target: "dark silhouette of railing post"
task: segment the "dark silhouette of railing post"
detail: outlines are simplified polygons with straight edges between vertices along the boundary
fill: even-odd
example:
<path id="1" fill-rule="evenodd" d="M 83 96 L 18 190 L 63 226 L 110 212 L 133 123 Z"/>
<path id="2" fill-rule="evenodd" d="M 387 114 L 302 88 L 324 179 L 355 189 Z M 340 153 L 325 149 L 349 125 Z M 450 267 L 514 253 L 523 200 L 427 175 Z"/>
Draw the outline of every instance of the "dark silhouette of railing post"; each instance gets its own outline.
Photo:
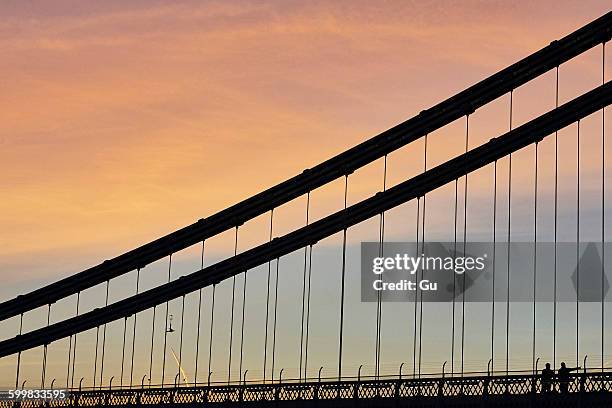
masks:
<path id="1" fill-rule="evenodd" d="M 280 399 L 280 393 L 282 381 L 282 374 L 284 370 L 284 368 L 280 369 L 279 378 L 278 386 L 275 390 L 275 401 L 279 401 Z"/>
<path id="2" fill-rule="evenodd" d="M 84 379 L 84 377 L 82 377 L 79 382 L 79 389 L 78 393 L 75 397 L 74 402 L 74 406 L 79 406 L 82 387 L 82 383 Z"/>
<path id="3" fill-rule="evenodd" d="M 579 382 L 580 380 L 580 392 L 582 395 L 585 391 L 586 375 L 587 370 L 586 363 L 588 355 L 585 355 L 583 362 L 583 373 L 580 377 Z"/>
<path id="4" fill-rule="evenodd" d="M 489 395 L 489 390 L 491 378 L 492 376 L 491 367 L 493 360 L 494 359 L 490 358 L 487 364 L 487 377 L 484 382 L 483 385 L 483 396 Z"/>
<path id="5" fill-rule="evenodd" d="M 538 357 L 535 362 L 534 369 L 531 381 L 531 391 L 534 396 L 537 392 L 538 372 L 538 365 L 540 358 Z"/>
<path id="6" fill-rule="evenodd" d="M 357 382 L 354 387 L 353 393 L 353 397 L 356 399 L 360 398 L 359 397 L 359 392 L 361 380 L 361 372 L 363 365 L 364 364 L 361 364 L 358 369 Z"/>
<path id="7" fill-rule="evenodd" d="M 319 396 L 321 385 L 321 372 L 323 368 L 323 366 L 321 366 L 318 371 L 318 382 L 315 390 L 314 397 L 315 400 L 318 400 L 320 395 Z"/>
<path id="8" fill-rule="evenodd" d="M 54 377 L 51 383 L 50 388 L 52 391 L 54 387 L 54 384 L 56 380 Z M 45 404 L 48 408 L 50 405 L 51 399 L 46 399 L 45 402 Z"/>
<path id="9" fill-rule="evenodd" d="M 444 395 L 444 391 L 445 375 L 445 367 L 447 363 L 447 361 L 446 360 L 443 364 L 442 369 L 442 377 L 438 383 L 438 391 L 437 395 L 440 397 Z"/>
<path id="10" fill-rule="evenodd" d="M 239 392 L 239 401 L 241 401 L 241 403 L 244 399 L 244 390 L 246 386 L 246 376 L 248 372 L 248 368 L 247 370 L 245 370 L 243 377 L 243 382 Z"/>
<path id="11" fill-rule="evenodd" d="M 104 405 L 109 406 L 109 401 L 112 390 L 112 384 L 114 377 L 112 375 L 109 381 L 109 386 L 108 390 L 109 390 L 104 396 Z"/>
<path id="12" fill-rule="evenodd" d="M 211 376 L 213 372 L 211 370 L 208 374 L 207 383 L 207 387 L 205 391 L 204 397 L 204 401 L 207 402 L 209 401 L 210 385 Z"/>
<path id="13" fill-rule="evenodd" d="M 174 403 L 176 400 L 176 395 L 178 391 L 178 380 L 180 373 L 178 373 L 175 375 L 174 384 L 174 388 L 172 391 L 171 397 L 171 401 Z"/>
<path id="14" fill-rule="evenodd" d="M 405 363 L 403 362 L 402 362 L 399 367 L 399 377 L 398 381 L 395 382 L 394 396 L 395 398 L 399 398 L 400 396 L 400 392 L 402 381 L 402 369 Z"/>
<path id="15" fill-rule="evenodd" d="M 141 380 L 141 391 L 142 392 L 138 393 L 137 400 L 137 404 L 140 405 L 141 405 L 142 401 L 142 396 L 144 392 L 144 381 L 147 376 L 147 374 L 144 374 Z"/>

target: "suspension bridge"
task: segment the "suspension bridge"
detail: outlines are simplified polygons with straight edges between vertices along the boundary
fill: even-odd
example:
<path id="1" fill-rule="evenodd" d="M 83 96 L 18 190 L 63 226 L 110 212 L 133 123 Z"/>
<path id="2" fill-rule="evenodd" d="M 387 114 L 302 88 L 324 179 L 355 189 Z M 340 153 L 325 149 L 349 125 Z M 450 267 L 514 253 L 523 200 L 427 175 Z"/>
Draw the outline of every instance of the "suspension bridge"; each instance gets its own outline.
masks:
<path id="1" fill-rule="evenodd" d="M 405 406 L 479 406 L 484 404 L 556 406 L 580 404 L 607 406 L 612 400 L 612 369 L 606 366 L 606 299 L 607 285 L 605 244 L 606 192 L 605 108 L 612 102 L 612 84 L 605 81 L 606 45 L 612 35 L 611 12 L 400 124 L 281 183 L 217 213 L 93 267 L 0 303 L 0 321 L 16 322 L 17 331 L 0 340 L 0 358 L 11 363 L 14 379 L 9 379 L 17 398 L 0 398 L 0 407 L 196 404 L 246 405 Z M 504 300 L 497 297 L 494 271 L 491 302 L 478 304 L 487 311 L 491 325 L 478 336 L 487 339 L 489 361 L 479 370 L 467 370 L 466 347 L 466 296 L 452 297 L 452 323 L 440 329 L 441 322 L 424 318 L 424 295 L 417 290 L 414 302 L 403 304 L 402 322 L 414 335 L 402 340 L 407 362 L 390 372 L 383 359 L 390 321 L 384 319 L 387 305 L 380 297 L 367 305 L 377 309 L 374 322 L 374 363 L 367 375 L 362 375 L 362 361 L 354 361 L 359 353 L 347 352 L 347 341 L 360 330 L 347 331 L 347 288 L 355 277 L 347 272 L 347 233 L 365 223 L 377 221 L 378 243 L 384 248 L 386 214 L 403 205 L 416 202 L 416 223 L 416 246 L 426 243 L 426 218 L 439 217 L 431 195 L 447 186 L 454 190 L 454 242 L 467 242 L 469 177 L 486 170 L 494 176 L 488 191 L 493 207 L 491 229 L 494 243 L 499 243 L 499 230 L 511 241 L 513 154 L 533 149 L 533 243 L 538 242 L 538 217 L 544 213 L 554 221 L 552 241 L 557 249 L 559 190 L 567 181 L 558 175 L 564 164 L 558 156 L 560 140 L 567 131 L 575 132 L 576 182 L 576 239 L 580 243 L 581 229 L 599 237 L 602 263 L 599 270 L 582 270 L 576 257 L 576 303 L 557 298 L 557 250 L 554 254 L 554 295 L 552 301 L 552 339 L 538 339 L 541 318 L 536 297 L 538 262 L 533 263 L 532 316 L 521 313 L 534 327 L 515 336 L 532 338 L 532 348 L 520 350 L 523 367 L 512 367 L 510 348 L 512 307 L 510 255 L 498 269 L 498 282 L 508 294 Z M 313 253 L 321 242 L 339 233 L 342 253 L 339 265 L 326 266 L 327 279 L 338 282 L 337 309 L 322 312 L 337 315 L 336 340 L 322 347 L 338 351 L 321 366 L 313 367 L 311 327 L 314 308 L 328 306 L 313 302 Z M 297 350 L 300 366 L 289 376 L 277 359 L 282 340 L 278 334 L 279 280 L 287 276 L 300 316 Z M 585 53 L 598 53 L 601 63 L 596 86 L 564 103 L 558 101 L 564 66 Z M 512 115 L 516 111 L 515 91 L 545 75 L 553 75 L 555 100 L 540 114 L 516 126 Z M 558 349 L 569 340 L 560 334 L 559 310 L 569 303 L 575 316 L 575 352 L 569 357 L 581 368 L 566 376 L 541 377 L 543 348 L 555 368 L 562 357 Z M 263 338 L 263 368 L 250 366 L 248 329 L 247 278 L 259 267 L 264 284 L 248 294 L 264 305 L 265 321 L 256 336 Z M 460 121 L 466 150 L 433 166 L 426 150 L 437 130 Z M 423 171 L 389 187 L 386 162 L 392 154 L 422 141 Z M 503 116 L 497 119 L 507 130 L 492 134 L 482 144 L 470 146 L 470 121 L 477 111 L 498 100 L 507 101 Z M 350 205 L 348 197 L 353 175 L 374 162 L 383 164 L 382 190 Z M 423 360 L 424 330 L 446 331 L 452 345 L 439 370 L 426 370 Z M 598 155 L 585 161 L 600 161 L 600 169 L 581 175 L 581 123 L 594 117 L 599 123 Z M 318 190 L 342 182 L 343 208 L 312 221 L 310 211 Z M 275 216 L 283 206 L 306 200 L 305 223 L 283 234 L 274 234 Z M 581 324 L 580 276 L 601 279 L 595 299 L 589 299 L 589 313 L 598 312 L 599 324 Z M 600 222 L 580 222 L 581 182 L 600 193 Z M 232 236 L 233 254 L 205 266 L 205 244 L 221 234 Z M 245 225 L 263 217 L 268 228 L 257 245 L 239 251 L 239 236 Z M 554 181 L 538 178 L 539 145 L 548 142 L 553 147 Z M 186 250 L 200 253 L 200 262 L 191 273 L 172 279 L 173 262 Z M 141 281 L 154 263 L 167 261 L 167 280 L 144 290 Z M 135 291 L 113 302 L 111 284 L 129 276 L 135 278 Z M 499 220 L 501 164 L 507 167 L 506 218 Z M 102 291 L 103 304 L 87 309 L 82 304 L 93 290 Z M 554 191 L 553 207 L 542 211 L 538 191 Z M 24 354 L 37 353 L 39 363 L 34 375 L 24 367 Z M 63 377 L 49 374 L 50 361 L 60 359 L 54 352 L 62 353 Z M 52 321 L 53 310 L 61 303 L 74 302 L 70 313 Z M 110 348 L 110 325 L 118 324 L 121 348 Z M 195 318 L 193 340 L 187 345 L 185 315 Z M 219 308 L 219 287 L 232 287 L 225 297 L 228 307 Z M 598 340 L 587 357 L 581 337 Z M 120 367 L 104 367 L 112 353 L 120 355 Z M 214 331 L 230 329 L 224 342 L 214 342 Z M 284 261 L 298 253 L 299 274 Z M 61 398 L 41 394 L 41 390 L 65 390 Z M 44 313 L 43 324 L 29 323 L 28 316 Z M 352 322 L 367 331 L 368 324 L 353 315 Z M 172 303 L 178 301 L 179 319 L 169 312 Z M 169 335 L 178 338 L 178 352 L 170 346 Z M 79 339 L 94 333 L 96 346 Z M 465 274 L 456 285 L 466 287 Z M 220 364 L 228 371 L 214 373 Z M 563 309 L 563 320 L 570 313 Z"/>

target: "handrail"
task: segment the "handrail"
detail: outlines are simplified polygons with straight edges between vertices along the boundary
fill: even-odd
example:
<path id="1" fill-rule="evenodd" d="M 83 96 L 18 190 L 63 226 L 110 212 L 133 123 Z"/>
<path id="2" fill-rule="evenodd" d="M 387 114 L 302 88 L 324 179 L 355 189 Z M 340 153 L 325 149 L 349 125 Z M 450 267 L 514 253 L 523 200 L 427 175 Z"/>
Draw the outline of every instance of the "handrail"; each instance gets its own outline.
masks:
<path id="1" fill-rule="evenodd" d="M 100 264 L 30 292 L 0 303 L 0 321 L 13 317 L 54 302 L 149 264 L 241 224 L 370 163 L 471 112 L 599 44 L 610 40 L 612 29 L 612 11 L 604 15 L 561 39 L 556 41 L 523 59 L 410 119 L 298 175 L 215 214 Z"/>

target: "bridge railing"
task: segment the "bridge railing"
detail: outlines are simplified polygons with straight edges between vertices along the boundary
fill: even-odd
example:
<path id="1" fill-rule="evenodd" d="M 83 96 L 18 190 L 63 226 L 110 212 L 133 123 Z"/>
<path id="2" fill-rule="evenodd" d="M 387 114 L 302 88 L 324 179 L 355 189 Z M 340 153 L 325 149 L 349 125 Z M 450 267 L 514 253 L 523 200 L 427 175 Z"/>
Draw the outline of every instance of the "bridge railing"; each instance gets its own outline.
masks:
<path id="1" fill-rule="evenodd" d="M 323 381 L 294 383 L 216 385 L 193 387 L 106 389 L 77 390 L 70 392 L 66 399 L 47 400 L 25 399 L 18 401 L 0 401 L 0 408 L 60 407 L 71 406 L 75 407 L 141 405 L 246 402 L 263 401 L 304 401 L 346 399 L 467 397 L 471 396 L 482 397 L 507 395 L 512 396 L 533 394 L 543 398 L 548 394 L 570 394 L 610 392 L 612 388 L 612 371 L 572 374 L 565 381 L 555 377 L 550 383 L 550 388 L 543 387 L 541 375 L 521 374 L 502 376 L 449 377 L 413 379 L 391 379 L 356 381 Z"/>

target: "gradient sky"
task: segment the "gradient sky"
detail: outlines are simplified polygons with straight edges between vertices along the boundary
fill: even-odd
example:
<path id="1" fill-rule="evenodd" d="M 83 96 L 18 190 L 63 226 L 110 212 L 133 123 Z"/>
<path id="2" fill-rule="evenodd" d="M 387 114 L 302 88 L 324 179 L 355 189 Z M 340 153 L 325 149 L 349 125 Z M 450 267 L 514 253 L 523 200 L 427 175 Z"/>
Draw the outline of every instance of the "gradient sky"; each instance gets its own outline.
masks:
<path id="1" fill-rule="evenodd" d="M 71 1 L 7 1 L 0 3 L 0 193 L 0 253 L 1 299 L 6 299 L 92 265 L 211 214 L 322 161 L 444 99 L 609 11 L 608 1 L 468 1 L 303 2 Z M 560 100 L 561 104 L 601 83 L 601 47 L 560 68 Z M 599 149 L 601 114 L 584 121 L 583 173 L 586 214 L 597 212 L 598 178 L 601 165 Z M 515 126 L 554 107 L 554 72 L 515 92 Z M 506 96 L 474 114 L 470 122 L 472 147 L 508 129 Z M 428 167 L 462 151 L 465 120 L 459 120 L 432 135 Z M 389 184 L 394 185 L 422 169 L 422 142 L 389 157 Z M 381 161 L 355 174 L 348 201 L 354 203 L 381 189 Z M 342 184 L 337 183 L 313 195 L 312 217 L 317 218 L 341 208 Z M 529 165 L 533 150 L 517 157 L 518 213 L 528 218 L 529 211 L 520 209 L 533 190 Z M 303 201 L 281 208 L 275 228 L 277 236 L 303 224 Z M 567 144 L 561 146 L 563 180 L 575 180 L 574 130 L 566 129 Z M 259 217 L 241 238 L 241 245 L 251 246 L 266 239 L 266 217 Z M 474 203 L 490 200 L 491 175 L 473 179 Z M 210 247 L 215 259 L 232 249 L 233 238 L 225 234 Z M 433 236 L 448 237 L 448 215 L 430 222 Z M 197 269 L 197 248 L 184 256 L 181 274 Z M 409 239 L 399 223 L 389 226 L 389 237 Z M 352 236 L 354 241 L 376 238 L 375 227 Z M 543 164 L 552 157 L 551 144 L 542 143 Z M 442 200 L 431 209 L 448 210 L 448 200 Z M 544 200 L 550 196 L 550 187 L 542 187 Z M 32 373 L 36 372 L 37 354 L 32 356 Z M 550 165 L 541 174 L 551 181 Z M 358 354 L 360 344 L 348 349 Z M 10 373 L 11 362 L 1 368 Z M 437 367 L 443 358 L 430 362 Z M 326 246 L 333 249 L 338 239 Z"/>

